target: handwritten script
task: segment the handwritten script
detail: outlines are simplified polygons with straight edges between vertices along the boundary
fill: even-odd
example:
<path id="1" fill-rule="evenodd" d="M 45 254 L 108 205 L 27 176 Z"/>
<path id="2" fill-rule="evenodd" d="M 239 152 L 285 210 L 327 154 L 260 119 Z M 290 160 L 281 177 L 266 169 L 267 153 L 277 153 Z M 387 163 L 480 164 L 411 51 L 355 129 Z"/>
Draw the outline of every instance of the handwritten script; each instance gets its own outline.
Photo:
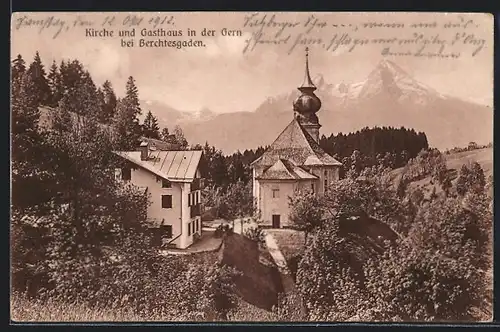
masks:
<path id="1" fill-rule="evenodd" d="M 445 16 L 436 15 L 436 20 L 423 22 L 419 21 L 411 22 L 407 21 L 403 13 L 398 20 L 372 21 L 368 13 L 362 23 L 341 23 L 319 18 L 312 13 L 303 19 L 293 20 L 286 20 L 287 14 L 254 13 L 245 15 L 242 24 L 243 28 L 251 33 L 251 37 L 247 38 L 243 53 L 255 51 L 265 45 L 280 45 L 286 47 L 289 54 L 295 51 L 299 46 L 314 46 L 322 48 L 329 52 L 353 52 L 369 45 L 379 47 L 382 55 L 458 58 L 465 55 L 476 56 L 485 48 L 486 40 L 479 37 L 476 31 L 479 26 L 474 20 L 463 16 L 452 16 L 439 21 Z"/>
<path id="2" fill-rule="evenodd" d="M 110 15 L 100 19 L 94 19 L 78 15 L 74 19 L 68 20 L 63 19 L 54 14 L 43 18 L 32 19 L 29 15 L 24 15 L 16 19 L 14 26 L 16 30 L 31 28 L 38 29 L 38 33 L 51 33 L 53 40 L 57 38 L 63 33 L 68 32 L 74 29 L 89 28 L 129 28 L 145 26 L 152 29 L 155 29 L 162 26 L 175 25 L 174 19 L 174 15 L 161 15 L 151 16 L 146 18 L 142 16 L 134 14 L 130 14 L 121 19 L 117 19 L 116 15 Z"/>

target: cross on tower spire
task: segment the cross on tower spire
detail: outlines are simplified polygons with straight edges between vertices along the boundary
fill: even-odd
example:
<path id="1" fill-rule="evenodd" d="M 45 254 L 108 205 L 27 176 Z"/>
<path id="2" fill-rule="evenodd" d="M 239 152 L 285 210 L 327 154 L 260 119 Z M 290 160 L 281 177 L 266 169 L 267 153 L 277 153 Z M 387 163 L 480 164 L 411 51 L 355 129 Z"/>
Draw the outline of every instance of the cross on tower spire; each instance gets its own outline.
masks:
<path id="1" fill-rule="evenodd" d="M 302 84 L 299 88 L 299 90 L 305 89 L 314 91 L 315 89 L 316 91 L 316 87 L 312 81 L 309 71 L 309 64 L 308 60 L 309 54 L 309 49 L 307 46 L 305 49 L 306 60 L 305 69 L 305 76 L 304 80 Z"/>

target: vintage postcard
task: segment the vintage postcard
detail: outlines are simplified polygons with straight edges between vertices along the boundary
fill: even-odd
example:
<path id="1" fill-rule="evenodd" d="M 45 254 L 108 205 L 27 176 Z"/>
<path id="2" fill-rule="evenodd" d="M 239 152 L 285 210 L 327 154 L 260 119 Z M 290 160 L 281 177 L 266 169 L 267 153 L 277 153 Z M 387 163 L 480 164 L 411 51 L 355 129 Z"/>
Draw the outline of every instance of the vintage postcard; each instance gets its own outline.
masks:
<path id="1" fill-rule="evenodd" d="M 11 32 L 11 283 L 10 298 L 12 322 L 125 322 L 135 321 L 180 322 L 230 321 L 309 322 L 486 322 L 492 321 L 493 268 L 493 16 L 479 13 L 247 12 L 157 12 L 111 13 L 18 12 L 12 15 Z"/>

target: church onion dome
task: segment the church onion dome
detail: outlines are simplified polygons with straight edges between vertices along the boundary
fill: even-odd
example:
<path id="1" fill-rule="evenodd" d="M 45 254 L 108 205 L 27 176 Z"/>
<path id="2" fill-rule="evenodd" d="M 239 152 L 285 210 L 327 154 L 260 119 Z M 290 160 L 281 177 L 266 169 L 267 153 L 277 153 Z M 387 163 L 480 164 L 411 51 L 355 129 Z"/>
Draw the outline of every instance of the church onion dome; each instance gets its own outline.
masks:
<path id="1" fill-rule="evenodd" d="M 321 107 L 321 102 L 319 98 L 314 94 L 316 87 L 312 81 L 309 71 L 308 58 L 308 48 L 306 48 L 306 57 L 305 76 L 304 81 L 298 89 L 302 94 L 293 102 L 293 107 L 294 111 L 298 113 L 303 114 L 309 113 L 309 114 L 318 112 Z"/>
<path id="2" fill-rule="evenodd" d="M 315 95 L 313 93 L 312 95 L 302 94 L 294 101 L 293 106 L 294 111 L 300 113 L 314 113 L 318 112 L 321 107 L 321 102 L 319 98 Z"/>

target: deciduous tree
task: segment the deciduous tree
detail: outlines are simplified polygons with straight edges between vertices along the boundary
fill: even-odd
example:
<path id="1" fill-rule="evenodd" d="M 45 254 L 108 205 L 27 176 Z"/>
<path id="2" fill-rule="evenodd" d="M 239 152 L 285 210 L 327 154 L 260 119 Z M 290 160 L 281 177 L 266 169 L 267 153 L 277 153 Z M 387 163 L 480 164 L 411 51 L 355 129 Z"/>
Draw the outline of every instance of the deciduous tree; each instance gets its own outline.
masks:
<path id="1" fill-rule="evenodd" d="M 306 244 L 309 236 L 308 235 L 320 226 L 324 217 L 323 207 L 321 198 L 311 192 L 299 192 L 289 198 L 289 204 L 290 210 L 289 219 L 291 222 L 291 227 L 299 231 L 304 232 L 304 238 Z"/>

